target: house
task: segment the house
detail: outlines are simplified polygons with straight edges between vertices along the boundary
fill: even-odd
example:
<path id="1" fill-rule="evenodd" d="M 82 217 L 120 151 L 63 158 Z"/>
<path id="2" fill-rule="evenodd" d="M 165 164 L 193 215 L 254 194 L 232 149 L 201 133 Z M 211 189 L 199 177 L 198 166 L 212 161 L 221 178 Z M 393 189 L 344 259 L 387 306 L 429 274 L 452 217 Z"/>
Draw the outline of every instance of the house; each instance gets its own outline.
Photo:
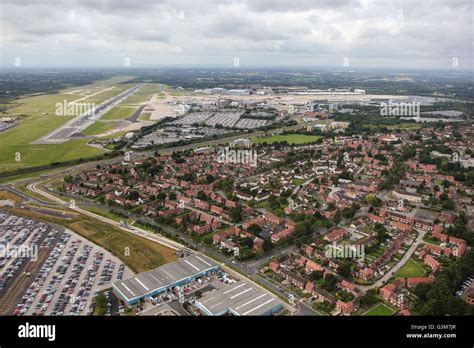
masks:
<path id="1" fill-rule="evenodd" d="M 321 301 L 325 301 L 330 303 L 334 303 L 336 300 L 335 296 L 329 293 L 324 290 L 317 287 L 316 287 L 312 281 L 308 281 L 305 286 L 305 291 L 306 291 L 312 294 L 317 300 Z"/>
<path id="2" fill-rule="evenodd" d="M 434 277 L 409 277 L 411 278 L 406 278 L 406 286 L 410 288 L 414 287 L 419 284 L 422 283 L 432 282 L 434 279 Z"/>
<path id="3" fill-rule="evenodd" d="M 289 236 L 294 232 L 294 228 L 293 227 L 289 227 L 289 228 L 283 230 L 277 233 L 271 235 L 271 239 L 272 243 L 276 243 L 282 239 Z"/>
<path id="4" fill-rule="evenodd" d="M 306 283 L 306 280 L 300 276 L 288 270 L 284 269 L 280 269 L 279 274 L 285 278 L 288 282 L 297 287 L 301 289 L 303 289 Z"/>
<path id="5" fill-rule="evenodd" d="M 401 292 L 399 291 L 402 284 L 404 283 L 400 280 L 397 280 L 391 283 L 390 283 L 379 289 L 379 292 L 382 298 L 383 298 L 389 302 L 393 305 L 398 307 L 402 309 L 406 309 L 407 305 L 405 298 Z"/>
<path id="6" fill-rule="evenodd" d="M 424 260 L 425 264 L 426 264 L 432 268 L 434 270 L 432 271 L 437 271 L 440 267 L 440 263 L 430 255 L 428 254 L 426 254 L 423 260 Z"/>
<path id="7" fill-rule="evenodd" d="M 340 240 L 345 236 L 348 234 L 348 230 L 344 228 L 335 228 L 322 239 L 326 240 L 330 242 L 336 242 Z"/>
<path id="8" fill-rule="evenodd" d="M 358 299 L 356 299 L 348 302 L 344 302 L 340 300 L 337 300 L 336 305 L 336 309 L 340 311 L 345 315 L 349 315 L 353 312 L 357 310 L 359 307 L 359 303 Z"/>
<path id="9" fill-rule="evenodd" d="M 270 260 L 269 267 L 272 271 L 277 272 L 279 270 L 280 266 L 280 262 L 277 260 L 272 260 L 271 262 Z"/>
<path id="10" fill-rule="evenodd" d="M 373 278 L 375 274 L 375 272 L 372 268 L 368 267 L 364 267 L 366 268 L 361 268 L 357 273 L 357 275 L 361 278 L 365 280 L 369 280 Z"/>

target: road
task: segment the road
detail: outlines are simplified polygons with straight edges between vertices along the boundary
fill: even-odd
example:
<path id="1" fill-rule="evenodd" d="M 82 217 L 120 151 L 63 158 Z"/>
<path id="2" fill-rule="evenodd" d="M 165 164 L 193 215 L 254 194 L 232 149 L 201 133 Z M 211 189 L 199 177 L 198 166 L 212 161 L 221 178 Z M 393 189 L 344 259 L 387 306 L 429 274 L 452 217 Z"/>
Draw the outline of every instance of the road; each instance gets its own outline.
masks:
<path id="1" fill-rule="evenodd" d="M 415 240 L 407 251 L 395 266 L 388 272 L 373 284 L 368 287 L 373 288 L 382 286 L 385 282 L 389 280 L 397 271 L 405 265 L 412 256 L 418 246 L 422 241 L 427 232 L 423 231 L 415 230 L 418 234 L 417 238 Z"/>
<path id="2" fill-rule="evenodd" d="M 263 291 L 269 291 L 255 281 L 255 269 L 248 267 L 242 263 L 234 263 L 229 259 L 218 254 L 208 246 L 203 244 L 198 244 L 199 247 L 205 249 L 206 253 L 193 250 L 180 243 L 165 237 L 134 226 L 124 226 L 118 222 L 86 210 L 81 208 L 76 205 L 72 205 L 45 191 L 37 187 L 45 181 L 45 180 L 30 184 L 29 189 L 35 193 L 41 195 L 63 207 L 73 210 L 123 230 L 166 246 L 176 250 L 186 249 L 190 253 L 207 256 L 221 261 L 221 268 L 228 273 L 244 280 L 259 288 Z M 270 289 L 279 294 L 284 296 L 283 292 L 271 283 Z M 297 310 L 283 301 L 283 303 L 292 314 Z M 318 314 L 309 307 L 303 304 L 307 307 L 304 311 L 311 310 L 313 315 Z M 232 266 L 230 267 L 222 261 L 223 257 Z M 237 268 L 238 272 L 231 268 Z"/>

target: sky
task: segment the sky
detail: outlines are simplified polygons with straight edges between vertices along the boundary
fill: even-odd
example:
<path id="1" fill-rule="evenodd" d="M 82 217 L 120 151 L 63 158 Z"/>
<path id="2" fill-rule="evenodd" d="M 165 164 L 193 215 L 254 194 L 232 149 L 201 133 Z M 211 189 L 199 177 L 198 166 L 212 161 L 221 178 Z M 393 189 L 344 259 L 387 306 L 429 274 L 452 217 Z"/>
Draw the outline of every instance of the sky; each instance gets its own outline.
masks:
<path id="1" fill-rule="evenodd" d="M 421 68 L 469 70 L 473 68 L 473 0 L 334 0 L 330 1 L 304 0 L 283 1 L 277 0 L 140 0 L 77 0 L 73 1 L 51 0 L 0 0 L 0 63 L 2 67 L 219 67 L 227 68 L 278 67 L 340 67 L 345 69 L 358 68 Z"/>

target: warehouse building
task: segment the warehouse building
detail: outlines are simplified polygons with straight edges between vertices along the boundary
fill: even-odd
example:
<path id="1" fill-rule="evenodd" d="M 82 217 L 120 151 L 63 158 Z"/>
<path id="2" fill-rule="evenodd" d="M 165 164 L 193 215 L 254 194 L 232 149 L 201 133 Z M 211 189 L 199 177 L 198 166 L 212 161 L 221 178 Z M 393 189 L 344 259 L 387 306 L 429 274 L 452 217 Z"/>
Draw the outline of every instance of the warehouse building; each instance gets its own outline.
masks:
<path id="1" fill-rule="evenodd" d="M 163 293 L 177 286 L 181 286 L 218 270 L 218 266 L 212 261 L 204 256 L 195 255 L 191 255 L 174 262 L 166 264 L 153 270 L 141 273 L 127 279 L 115 282 L 113 285 L 113 291 L 129 305 L 134 305 L 143 299 Z"/>
<path id="2" fill-rule="evenodd" d="M 214 290 L 204 293 L 202 297 L 194 303 L 196 306 L 208 315 L 213 316 L 227 315 L 244 316 L 255 315 L 253 316 L 271 315 L 283 308 L 282 302 L 274 296 L 242 281 L 239 281 L 231 285 L 218 290 Z"/>

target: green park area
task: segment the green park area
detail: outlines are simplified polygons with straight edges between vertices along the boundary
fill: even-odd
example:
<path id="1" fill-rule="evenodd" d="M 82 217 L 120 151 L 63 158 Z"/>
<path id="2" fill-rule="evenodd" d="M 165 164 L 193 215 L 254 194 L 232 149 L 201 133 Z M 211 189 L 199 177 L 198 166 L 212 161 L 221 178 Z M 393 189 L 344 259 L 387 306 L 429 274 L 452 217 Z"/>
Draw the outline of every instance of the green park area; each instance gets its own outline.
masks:
<path id="1" fill-rule="evenodd" d="M 363 316 L 389 316 L 395 313 L 395 311 L 386 305 L 382 303 L 378 303 L 373 307 L 363 314 Z"/>
<path id="2" fill-rule="evenodd" d="M 401 277 L 421 277 L 425 276 L 426 272 L 422 266 L 419 263 L 412 259 L 409 259 L 408 261 L 395 275 L 396 278 Z"/>
<path id="3" fill-rule="evenodd" d="M 311 143 L 316 141 L 322 137 L 316 135 L 296 134 L 285 134 L 283 135 L 275 135 L 264 137 L 256 138 L 255 143 L 259 144 L 263 143 L 272 144 L 278 142 L 286 142 L 291 145 L 295 145 Z"/>

